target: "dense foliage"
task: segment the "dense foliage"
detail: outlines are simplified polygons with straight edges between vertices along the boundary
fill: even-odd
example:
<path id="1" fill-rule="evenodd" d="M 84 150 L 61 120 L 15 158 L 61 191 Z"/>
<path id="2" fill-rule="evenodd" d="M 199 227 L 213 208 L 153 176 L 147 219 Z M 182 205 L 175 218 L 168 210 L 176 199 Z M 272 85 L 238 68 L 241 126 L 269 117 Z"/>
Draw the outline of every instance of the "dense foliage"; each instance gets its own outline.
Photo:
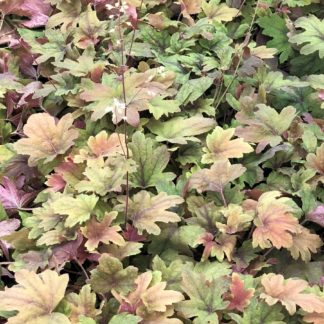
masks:
<path id="1" fill-rule="evenodd" d="M 322 252 L 324 217 L 324 4 L 317 0 L 1 0 L 0 101 L 0 317 L 8 324 L 107 324 L 190 324 L 236 323 L 241 324 L 324 323 L 324 256 Z"/>

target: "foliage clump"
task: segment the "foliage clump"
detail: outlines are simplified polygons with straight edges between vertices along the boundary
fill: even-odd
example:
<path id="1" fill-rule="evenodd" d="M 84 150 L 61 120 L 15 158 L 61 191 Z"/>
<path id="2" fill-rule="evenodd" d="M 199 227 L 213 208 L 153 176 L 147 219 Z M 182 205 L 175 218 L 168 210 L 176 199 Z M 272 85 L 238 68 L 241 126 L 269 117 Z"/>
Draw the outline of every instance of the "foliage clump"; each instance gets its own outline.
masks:
<path id="1" fill-rule="evenodd" d="M 107 324 L 130 324 L 305 323 L 324 324 L 324 258 L 322 253 L 324 218 L 324 46 L 324 9 L 320 0 L 1 0 L 0 5 L 1 18 L 0 81 L 0 318 L 10 324 Z"/>

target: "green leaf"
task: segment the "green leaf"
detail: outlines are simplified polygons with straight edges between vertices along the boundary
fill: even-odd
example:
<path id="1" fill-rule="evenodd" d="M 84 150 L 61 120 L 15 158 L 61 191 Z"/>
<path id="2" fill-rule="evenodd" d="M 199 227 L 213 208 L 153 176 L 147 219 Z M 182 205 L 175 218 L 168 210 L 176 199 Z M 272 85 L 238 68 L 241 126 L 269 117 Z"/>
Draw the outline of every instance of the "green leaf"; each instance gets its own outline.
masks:
<path id="1" fill-rule="evenodd" d="M 210 87 L 213 83 L 213 79 L 212 79 L 208 77 L 200 77 L 202 78 L 194 79 L 190 80 L 183 85 L 180 89 L 176 97 L 177 101 L 182 105 L 185 105 L 189 103 L 193 103 L 193 102 L 201 97 Z"/>
<path id="2" fill-rule="evenodd" d="M 300 53 L 304 55 L 308 55 L 318 51 L 320 59 L 324 58 L 324 46 L 323 42 L 324 34 L 324 19 L 321 20 L 313 15 L 301 17 L 295 22 L 295 27 L 304 29 L 304 31 L 296 34 L 289 38 L 289 42 L 295 43 L 299 45 L 307 43 L 307 45 L 302 45 Z"/>
<path id="3" fill-rule="evenodd" d="M 171 172 L 163 173 L 163 171 L 168 164 L 170 158 L 170 154 L 167 149 L 166 145 L 159 145 L 151 139 L 150 138 L 146 138 L 144 134 L 140 132 L 137 132 L 133 134 L 131 143 L 129 143 L 129 147 L 132 152 L 132 159 L 137 163 L 138 167 L 136 172 L 131 175 L 132 184 L 136 187 L 147 188 L 145 187 L 155 186 L 163 177 L 163 181 L 170 181 L 176 176 Z"/>
<path id="4" fill-rule="evenodd" d="M 140 322 L 142 320 L 141 317 L 130 314 L 125 313 L 121 313 L 112 317 L 112 318 L 109 322 L 109 324 L 119 324 L 123 323 L 128 324 L 136 324 Z"/>
<path id="5" fill-rule="evenodd" d="M 285 19 L 277 14 L 272 14 L 274 15 L 260 17 L 258 20 L 258 23 L 263 29 L 262 33 L 273 38 L 273 39 L 267 42 L 267 47 L 276 48 L 280 54 L 279 58 L 281 64 L 288 60 L 288 58 L 292 56 L 294 52 L 291 46 L 288 41 L 288 37 L 287 34 L 289 31 L 286 25 Z"/>
<path id="6" fill-rule="evenodd" d="M 167 141 L 171 143 L 183 144 L 187 144 L 187 140 L 188 141 L 200 142 L 195 136 L 207 132 L 214 127 L 216 123 L 215 123 L 214 119 L 206 118 L 200 115 L 196 115 L 196 116 L 188 118 L 176 117 L 170 120 L 164 122 L 160 121 L 151 121 L 147 126 L 151 132 L 157 135 L 156 140 L 159 141 Z"/>
<path id="7" fill-rule="evenodd" d="M 63 59 L 65 52 L 66 45 L 65 42 L 68 35 L 63 33 L 58 30 L 52 29 L 45 29 L 45 36 L 48 41 L 44 43 L 37 42 L 37 38 L 41 36 L 42 33 L 31 31 L 27 29 L 19 29 L 18 31 L 22 38 L 27 42 L 30 47 L 31 45 L 31 50 L 33 54 L 40 54 L 36 59 L 37 65 L 45 62 L 52 58 L 53 58 L 55 62 L 60 61 Z"/>
<path id="8" fill-rule="evenodd" d="M 285 324 L 284 316 L 281 312 L 282 308 L 280 305 L 269 306 L 265 303 L 259 300 L 254 297 L 251 301 L 250 305 L 245 309 L 241 317 L 241 315 L 230 313 L 229 316 L 235 323 L 240 324 Z"/>
<path id="9" fill-rule="evenodd" d="M 190 271 L 184 271 L 183 274 L 182 290 L 188 295 L 190 299 L 179 303 L 176 308 L 179 311 L 184 314 L 185 318 L 189 318 L 196 317 L 195 322 L 204 323 L 217 324 L 218 320 L 217 311 L 225 309 L 228 306 L 229 302 L 223 300 L 222 296 L 228 288 L 229 283 L 225 280 L 216 279 L 214 280 L 207 280 L 203 274 Z"/>
<path id="10" fill-rule="evenodd" d="M 81 194 L 75 197 L 67 196 L 63 195 L 60 198 L 53 202 L 52 207 L 55 213 L 62 215 L 67 215 L 65 222 L 66 227 L 72 227 L 77 224 L 81 224 L 90 219 L 92 213 L 99 199 L 96 195 L 89 195 Z"/>
<path id="11" fill-rule="evenodd" d="M 176 260 L 172 261 L 168 266 L 158 255 L 156 256 L 155 256 L 152 262 L 152 269 L 155 271 L 160 271 L 162 275 L 162 281 L 165 281 L 167 284 L 166 288 L 173 290 L 181 290 L 180 286 L 182 278 L 182 272 L 184 267 L 184 263 L 180 260 Z"/>
<path id="12" fill-rule="evenodd" d="M 170 113 L 171 114 L 181 111 L 179 107 L 179 103 L 175 100 L 165 100 L 160 96 L 158 96 L 153 99 L 152 99 L 148 105 L 150 113 L 152 113 L 154 117 L 156 120 L 160 119 L 162 115 L 169 116 Z"/>
<path id="13" fill-rule="evenodd" d="M 93 192 L 103 196 L 109 192 L 116 191 L 120 191 L 123 184 L 126 184 L 126 174 L 134 172 L 136 168 L 134 161 L 130 159 L 126 159 L 121 156 L 113 156 L 104 161 L 103 158 L 91 160 L 89 158 L 84 174 L 86 176 L 86 180 L 83 180 L 76 184 L 75 187 L 79 192 Z"/>
<path id="14" fill-rule="evenodd" d="M 90 283 L 93 290 L 98 293 L 108 293 L 113 289 L 119 292 L 126 293 L 132 289 L 134 285 L 134 281 L 137 276 L 138 270 L 136 267 L 130 266 L 124 269 L 122 263 L 117 259 L 107 254 L 103 254 L 99 260 L 99 265 L 95 269 L 91 271 L 91 276 Z"/>

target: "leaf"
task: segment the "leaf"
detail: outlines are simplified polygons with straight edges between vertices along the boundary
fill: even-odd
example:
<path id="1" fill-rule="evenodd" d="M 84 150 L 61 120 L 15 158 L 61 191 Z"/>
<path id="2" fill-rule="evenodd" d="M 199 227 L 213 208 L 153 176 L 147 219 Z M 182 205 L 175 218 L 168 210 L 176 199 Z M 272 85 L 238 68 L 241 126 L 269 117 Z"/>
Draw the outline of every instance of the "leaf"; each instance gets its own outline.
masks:
<path id="1" fill-rule="evenodd" d="M 35 195 L 33 192 L 29 193 L 24 192 L 23 190 L 19 190 L 14 182 L 9 179 L 8 177 L 4 176 L 0 184 L 0 202 L 5 209 L 19 209 L 26 206 L 33 198 Z"/>
<path id="2" fill-rule="evenodd" d="M 316 154 L 312 153 L 309 153 L 306 158 L 307 161 L 306 166 L 311 168 L 315 170 L 320 174 L 324 174 L 324 143 L 322 143 L 322 145 L 316 149 Z"/>
<path id="3" fill-rule="evenodd" d="M 0 2 L 0 11 L 5 15 L 14 14 L 20 16 L 27 17 L 31 20 L 21 22 L 24 26 L 30 28 L 39 27 L 45 25 L 48 19 L 51 9 L 50 5 L 42 0 L 17 0 L 13 2 L 10 0 L 5 0 Z"/>
<path id="4" fill-rule="evenodd" d="M 115 125 L 124 119 L 129 124 L 135 127 L 138 127 L 140 120 L 139 112 L 149 109 L 151 100 L 155 99 L 158 95 L 164 97 L 169 95 L 168 89 L 172 84 L 176 75 L 171 72 L 162 72 L 157 68 L 148 70 L 143 73 L 126 72 L 124 75 L 124 85 L 118 77 L 112 77 L 106 82 L 103 77 L 103 84 L 94 83 L 80 95 L 81 99 L 87 102 L 94 102 L 84 108 L 93 112 L 92 119 L 96 121 L 108 113 L 112 113 L 112 120 Z M 124 99 L 124 87 L 125 85 L 126 97 Z"/>
<path id="5" fill-rule="evenodd" d="M 237 136 L 241 137 L 248 142 L 258 143 L 256 150 L 256 153 L 260 153 L 268 144 L 273 147 L 281 143 L 282 139 L 281 135 L 289 128 L 296 115 L 296 111 L 294 107 L 290 106 L 286 107 L 278 114 L 276 110 L 263 104 L 258 104 L 258 109 L 254 114 L 254 118 L 245 118 L 239 112 L 236 116 L 237 120 L 249 126 L 243 127 L 237 127 L 235 133 Z"/>
<path id="6" fill-rule="evenodd" d="M 133 241 L 128 242 L 126 241 L 124 245 L 120 246 L 118 246 L 114 244 L 107 245 L 102 248 L 101 251 L 103 251 L 116 258 L 122 261 L 123 260 L 130 256 L 137 255 L 141 253 L 141 249 L 144 245 L 142 243 L 132 242 Z"/>
<path id="7" fill-rule="evenodd" d="M 307 43 L 307 45 L 302 45 L 300 52 L 303 55 L 308 55 L 318 51 L 320 59 L 324 58 L 324 46 L 322 40 L 324 33 L 324 21 L 319 19 L 315 15 L 310 15 L 306 17 L 306 16 L 298 18 L 295 23 L 295 27 L 304 29 L 304 31 L 296 34 L 289 38 L 289 42 L 295 43 L 299 45 Z"/>
<path id="8" fill-rule="evenodd" d="M 61 25 L 61 30 L 62 32 L 66 32 L 69 28 L 73 28 L 77 26 L 81 12 L 81 3 L 78 1 L 59 1 L 59 3 L 55 5 L 59 12 L 56 13 L 49 18 L 47 25 L 48 28 L 53 28 L 58 26 Z"/>
<path id="9" fill-rule="evenodd" d="M 91 5 L 88 5 L 86 11 L 80 15 L 79 20 L 78 28 L 74 34 L 74 41 L 77 46 L 82 49 L 86 49 L 90 45 L 96 45 L 99 41 L 99 37 L 105 36 L 106 32 L 107 22 L 101 21 L 97 18 L 96 10 L 93 10 Z"/>
<path id="10" fill-rule="evenodd" d="M 81 224 L 90 219 L 92 213 L 99 199 L 99 198 L 94 195 L 90 195 L 80 194 L 74 198 L 69 196 L 63 195 L 58 199 L 53 202 L 52 207 L 54 212 L 61 215 L 66 215 L 65 225 L 68 227 L 72 227 L 77 224 Z"/>
<path id="11" fill-rule="evenodd" d="M 303 261 L 308 262 L 311 260 L 311 252 L 316 253 L 319 248 L 323 245 L 323 243 L 320 237 L 320 236 L 311 233 L 307 228 L 303 227 L 301 227 L 301 229 L 300 233 L 294 234 L 293 237 L 293 241 L 292 246 L 288 248 L 292 256 L 295 260 L 299 258 L 300 256 Z"/>
<path id="12" fill-rule="evenodd" d="M 213 21 L 224 21 L 226 22 L 231 21 L 237 16 L 241 13 L 240 12 L 239 10 L 235 8 L 231 8 L 227 6 L 227 5 L 223 3 L 219 4 L 220 0 L 210 0 L 208 3 L 204 0 L 202 3 L 202 8 L 206 16 Z"/>
<path id="13" fill-rule="evenodd" d="M 261 194 L 256 207 L 257 212 L 257 216 L 254 221 L 256 228 L 253 232 L 253 247 L 259 246 L 263 249 L 273 246 L 279 249 L 283 247 L 290 248 L 293 243 L 293 234 L 300 233 L 300 227 L 297 219 L 293 216 L 291 207 L 285 204 L 285 198 L 277 198 L 280 196 L 280 192 L 276 191 L 272 191 Z"/>
<path id="14" fill-rule="evenodd" d="M 191 177 L 189 181 L 189 187 L 196 189 L 200 193 L 206 191 L 211 191 L 222 192 L 225 186 L 239 177 L 247 170 L 240 164 L 232 164 L 227 160 L 221 160 L 216 162 L 212 165 L 210 169 L 202 169 L 194 173 Z"/>
<path id="15" fill-rule="evenodd" d="M 242 316 L 232 313 L 229 314 L 230 318 L 234 320 L 237 324 L 261 324 L 259 323 L 268 324 L 284 324 L 287 323 L 282 320 L 286 317 L 281 313 L 282 307 L 278 304 L 271 307 L 258 298 L 253 297 L 250 304 L 243 312 Z"/>
<path id="16" fill-rule="evenodd" d="M 95 292 L 104 294 L 109 292 L 113 289 L 119 292 L 126 293 L 131 290 L 134 284 L 134 281 L 137 276 L 138 269 L 133 266 L 129 266 L 124 269 L 122 263 L 117 259 L 106 254 L 102 254 L 99 260 L 99 265 L 95 269 L 91 271 L 91 276 L 90 283 L 92 288 Z"/>
<path id="17" fill-rule="evenodd" d="M 40 54 L 36 59 L 34 57 L 33 59 L 38 65 L 52 59 L 56 62 L 62 60 L 65 54 L 66 40 L 67 35 L 62 33 L 57 30 L 51 29 L 46 29 L 44 33 L 38 32 L 32 32 L 27 29 L 18 29 L 19 33 L 23 39 L 31 48 L 32 54 Z M 44 36 L 46 37 L 47 41 L 44 41 Z M 42 39 L 42 42 L 39 42 L 39 39 Z"/>
<path id="18" fill-rule="evenodd" d="M 230 128 L 225 130 L 217 125 L 212 134 L 208 134 L 206 140 L 207 148 L 203 148 L 204 153 L 202 157 L 202 163 L 207 164 L 215 162 L 218 160 L 233 158 L 239 158 L 243 157 L 243 154 L 253 152 L 253 148 L 247 143 L 242 139 L 230 140 L 234 136 L 235 128 Z"/>
<path id="19" fill-rule="evenodd" d="M 312 313 L 307 314 L 303 317 L 303 321 L 308 322 L 306 323 L 321 324 L 323 323 L 324 316 L 324 314 L 323 312 L 319 313 L 314 312 Z"/>
<path id="20" fill-rule="evenodd" d="M 138 230 L 141 235 L 144 230 L 151 234 L 158 235 L 161 231 L 159 227 L 155 222 L 171 223 L 178 222 L 182 219 L 175 213 L 167 210 L 168 209 L 176 206 L 184 202 L 181 197 L 173 195 L 169 196 L 163 192 L 153 196 L 147 191 L 141 191 L 134 195 L 129 201 L 129 218 L 133 223 L 133 224 Z"/>
<path id="21" fill-rule="evenodd" d="M 89 46 L 83 51 L 82 55 L 77 58 L 77 60 L 74 60 L 67 58 L 62 62 L 53 62 L 52 64 L 57 67 L 70 72 L 71 75 L 78 77 L 86 76 L 93 73 L 97 71 L 103 71 L 105 64 L 103 61 L 94 62 L 96 53 L 93 46 Z"/>
<path id="22" fill-rule="evenodd" d="M 253 215 L 243 211 L 243 209 L 240 205 L 230 204 L 229 204 L 227 208 L 222 209 L 221 212 L 226 219 L 226 224 L 219 222 L 214 223 L 221 233 L 233 234 L 243 231 L 249 228 L 252 220 L 254 219 Z"/>
<path id="23" fill-rule="evenodd" d="M 75 185 L 75 189 L 80 192 L 92 192 L 96 193 L 101 196 L 105 195 L 109 192 L 117 191 L 121 191 L 121 186 L 126 184 L 126 174 L 134 172 L 136 169 L 134 160 L 128 159 L 120 155 L 119 155 L 108 158 L 105 162 L 103 158 L 87 161 L 87 166 L 83 174 L 86 176 L 86 180 L 81 181 Z"/>
<path id="24" fill-rule="evenodd" d="M 165 100 L 160 96 L 156 96 L 158 97 L 153 98 L 148 105 L 150 113 L 152 113 L 155 119 L 158 120 L 164 115 L 168 117 L 170 113 L 171 114 L 182 111 L 180 110 L 179 103 L 175 100 Z"/>
<path id="25" fill-rule="evenodd" d="M 180 89 L 176 97 L 178 103 L 182 105 L 187 105 L 188 103 L 192 103 L 198 99 L 210 88 L 213 83 L 213 79 L 208 77 L 200 77 L 202 78 L 194 79 L 190 80 L 183 85 Z"/>
<path id="26" fill-rule="evenodd" d="M 101 312 L 100 310 L 96 309 L 96 294 L 91 292 L 90 285 L 84 285 L 81 289 L 79 294 L 74 293 L 70 293 L 66 296 L 66 300 L 71 310 L 69 317 L 71 323 L 79 323 L 79 319 L 81 315 L 91 318 L 95 319 Z"/>
<path id="27" fill-rule="evenodd" d="M 73 118 L 71 114 L 65 115 L 58 121 L 53 117 L 46 113 L 38 113 L 30 116 L 23 130 L 27 138 L 23 138 L 14 143 L 15 150 L 20 154 L 29 155 L 28 162 L 30 166 L 35 166 L 39 160 L 44 160 L 45 163 L 53 161 L 58 155 L 63 154 L 74 144 L 74 140 L 78 137 L 78 131 L 73 128 Z"/>
<path id="28" fill-rule="evenodd" d="M 201 12 L 201 4 L 202 0 L 180 0 L 181 8 L 181 12 L 184 17 L 188 19 L 193 24 L 194 24 L 194 20 L 189 16 L 192 15 L 197 14 Z"/>
<path id="29" fill-rule="evenodd" d="M 4 220 L 0 222 L 0 238 L 4 236 L 8 235 L 15 231 L 15 230 L 19 228 L 20 224 L 20 221 L 17 219 L 7 219 L 9 220 Z"/>
<path id="30" fill-rule="evenodd" d="M 64 296 L 65 291 L 68 283 L 69 278 L 67 274 L 59 275 L 54 271 L 48 270 L 38 274 L 25 270 L 21 270 L 15 274 L 15 278 L 18 284 L 12 287 L 0 292 L 0 309 L 3 310 L 10 311 L 17 310 L 18 314 L 8 319 L 8 324 L 19 324 L 24 323 L 29 324 L 36 323 L 45 323 L 52 324 L 61 323 L 68 324 L 69 322 L 67 318 L 62 314 L 53 312 Z"/>
<path id="31" fill-rule="evenodd" d="M 250 301 L 254 294 L 255 289 L 251 288 L 245 289 L 244 286 L 244 281 L 240 279 L 240 277 L 237 273 L 233 273 L 232 276 L 232 281 L 230 287 L 230 293 L 229 298 L 230 304 L 228 305 L 228 309 L 231 310 L 237 310 L 243 312 L 245 308 L 249 305 Z"/>
<path id="32" fill-rule="evenodd" d="M 0 243 L 1 247 L 5 253 L 4 249 L 8 249 L 10 246 L 9 244 L 2 240 L 1 241 L 1 237 L 4 237 L 13 233 L 20 227 L 20 221 L 17 219 L 10 219 L 6 220 L 0 221 Z"/>
<path id="33" fill-rule="evenodd" d="M 109 322 L 109 324 L 118 324 L 122 323 L 133 324 L 138 324 L 141 320 L 142 319 L 138 316 L 137 316 L 130 314 L 124 313 L 120 313 L 122 314 L 114 315 Z"/>
<path id="34" fill-rule="evenodd" d="M 131 292 L 126 296 L 121 295 L 113 290 L 113 295 L 118 301 L 120 303 L 119 312 L 128 312 L 130 311 L 144 319 L 144 323 L 157 323 L 161 324 L 165 323 L 176 324 L 180 324 L 179 320 L 173 320 L 166 319 L 173 314 L 173 309 L 172 305 L 184 299 L 183 295 L 180 292 L 171 290 L 165 290 L 166 282 L 160 282 L 160 280 L 154 282 L 152 273 L 151 271 L 147 271 L 138 276 L 138 278 L 134 281 L 137 286 L 135 290 Z"/>
<path id="35" fill-rule="evenodd" d="M 267 42 L 267 47 L 276 48 L 280 54 L 279 59 L 280 63 L 284 63 L 286 61 L 292 56 L 294 52 L 291 46 L 288 41 L 287 33 L 289 32 L 286 23 L 284 19 L 278 15 L 274 14 L 273 15 L 260 17 L 258 20 L 258 24 L 263 28 L 262 34 L 272 37 L 273 39 Z"/>
<path id="36" fill-rule="evenodd" d="M 82 235 L 78 233 L 76 239 L 74 240 L 55 245 L 56 246 L 52 248 L 51 258 L 50 256 L 49 262 L 49 266 L 52 267 L 60 267 L 64 266 L 67 262 L 74 261 L 78 261 L 82 263 L 83 263 L 82 258 L 82 253 L 84 249 L 82 245 L 83 239 Z"/>
<path id="37" fill-rule="evenodd" d="M 180 284 L 182 279 L 181 276 L 184 266 L 182 260 L 176 260 L 172 261 L 168 266 L 157 254 L 153 259 L 152 264 L 152 270 L 155 271 L 160 271 L 162 276 L 161 279 L 167 283 L 167 288 L 169 288 L 175 290 L 180 290 Z"/>
<path id="38" fill-rule="evenodd" d="M 164 174 L 163 171 L 168 164 L 170 157 L 167 147 L 163 145 L 157 146 L 155 142 L 151 138 L 146 138 L 144 134 L 140 132 L 135 132 L 132 137 L 132 142 L 128 144 L 129 147 L 132 153 L 132 159 L 137 163 L 138 167 L 137 171 L 131 175 L 131 180 L 134 186 L 144 188 L 154 186 L 160 182 L 160 179 L 164 179 L 166 181 L 170 181 L 174 178 L 174 174 L 169 172 Z"/>
<path id="39" fill-rule="evenodd" d="M 216 238 L 214 240 L 214 235 L 208 232 L 206 232 L 197 239 L 195 243 L 202 244 L 205 246 L 202 257 L 202 260 L 205 261 L 210 257 L 216 257 L 218 261 L 223 262 L 225 255 L 230 262 L 232 260 L 232 256 L 236 243 L 236 236 L 229 235 L 225 234 L 221 234 Z"/>
<path id="40" fill-rule="evenodd" d="M 322 227 L 324 227 L 324 205 L 319 205 L 313 210 L 309 213 L 307 215 L 307 219 L 313 222 L 318 224 Z"/>
<path id="41" fill-rule="evenodd" d="M 197 323 L 206 323 L 217 324 L 218 320 L 217 311 L 226 309 L 229 303 L 229 302 L 223 300 L 222 296 L 226 291 L 228 284 L 226 280 L 207 280 L 203 274 L 187 270 L 183 272 L 183 276 L 182 289 L 191 299 L 180 302 L 175 308 L 182 313 L 186 319 L 196 317 L 195 321 L 201 321 Z"/>
<path id="42" fill-rule="evenodd" d="M 269 274 L 263 275 L 261 282 L 264 289 L 264 293 L 261 293 L 260 297 L 264 299 L 269 306 L 273 305 L 279 302 L 285 307 L 290 315 L 293 315 L 296 311 L 296 306 L 299 306 L 303 310 L 308 313 L 317 312 L 319 313 L 323 311 L 324 307 L 324 299 L 319 297 L 312 293 L 302 293 L 308 287 L 309 287 L 307 282 L 303 280 L 295 279 L 289 279 L 285 281 L 283 276 L 271 273 Z"/>
<path id="43" fill-rule="evenodd" d="M 85 227 L 81 227 L 82 234 L 88 239 L 84 246 L 90 251 L 95 250 L 98 246 L 100 242 L 107 244 L 111 242 L 119 246 L 126 244 L 123 238 L 118 232 L 122 229 L 117 225 L 111 226 L 111 224 L 117 216 L 118 212 L 110 212 L 105 215 L 103 219 L 99 223 L 96 219 L 96 217 L 92 217 Z"/>
<path id="44" fill-rule="evenodd" d="M 159 121 L 151 121 L 147 126 L 151 132 L 157 135 L 156 140 L 160 142 L 165 141 L 172 143 L 181 144 L 187 144 L 187 140 L 188 141 L 200 142 L 195 136 L 207 132 L 215 126 L 215 120 L 208 118 L 204 118 L 203 116 L 197 115 L 186 119 L 182 117 L 176 117 L 165 122 Z"/>

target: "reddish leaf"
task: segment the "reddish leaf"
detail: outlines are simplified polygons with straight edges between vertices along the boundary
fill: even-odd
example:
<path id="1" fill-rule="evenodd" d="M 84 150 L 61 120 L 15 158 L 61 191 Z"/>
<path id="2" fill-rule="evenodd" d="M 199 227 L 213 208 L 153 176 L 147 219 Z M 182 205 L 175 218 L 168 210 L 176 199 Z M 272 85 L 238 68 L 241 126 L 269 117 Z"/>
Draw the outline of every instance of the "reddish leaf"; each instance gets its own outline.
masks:
<path id="1" fill-rule="evenodd" d="M 30 20 L 26 21 L 22 23 L 25 27 L 31 28 L 43 26 L 47 23 L 48 17 L 51 11 L 50 5 L 43 0 L 14 0 L 16 1 L 9 0 L 5 0 L 0 3 L 0 11 L 2 11 L 4 15 L 13 14 L 24 17 L 28 17 Z"/>
<path id="2" fill-rule="evenodd" d="M 242 281 L 237 273 L 233 273 L 232 276 L 232 282 L 230 286 L 230 294 L 229 299 L 230 303 L 228 307 L 229 310 L 234 310 L 243 311 L 245 307 L 249 305 L 251 299 L 254 293 L 254 289 L 253 288 L 245 289 L 244 286 L 244 282 Z"/>
<path id="3" fill-rule="evenodd" d="M 83 243 L 83 239 L 82 235 L 78 234 L 77 239 L 73 241 L 71 241 L 55 246 L 52 251 L 52 256 L 49 261 L 49 266 L 52 267 L 56 267 L 64 265 L 65 263 L 73 260 L 77 260 L 81 263 L 83 263 L 88 256 L 89 256 L 85 251 Z"/>
<path id="4" fill-rule="evenodd" d="M 147 238 L 143 235 L 138 234 L 138 232 L 136 228 L 129 224 L 126 225 L 126 229 L 123 233 L 124 238 L 128 241 L 134 242 L 138 242 L 143 241 Z"/>

